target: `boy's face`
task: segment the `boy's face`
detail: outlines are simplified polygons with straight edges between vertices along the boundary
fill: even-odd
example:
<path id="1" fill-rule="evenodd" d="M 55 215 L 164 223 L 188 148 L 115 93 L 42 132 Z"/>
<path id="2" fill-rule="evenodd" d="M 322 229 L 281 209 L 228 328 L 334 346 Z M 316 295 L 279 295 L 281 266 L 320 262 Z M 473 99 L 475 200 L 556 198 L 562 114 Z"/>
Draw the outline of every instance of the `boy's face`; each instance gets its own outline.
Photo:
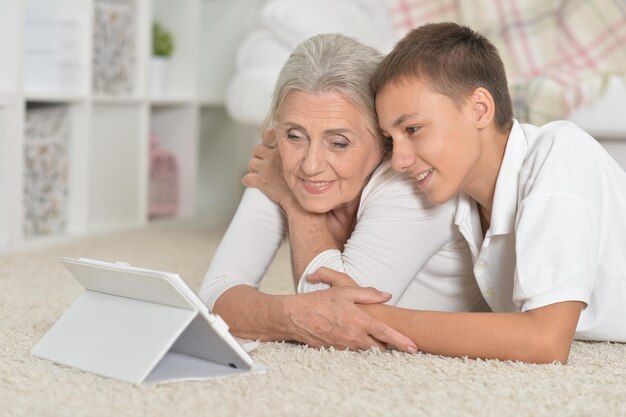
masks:
<path id="1" fill-rule="evenodd" d="M 386 136 L 391 137 L 393 144 L 392 165 L 395 170 L 405 172 L 414 177 L 431 202 L 440 204 L 446 202 L 462 189 L 470 179 L 472 168 L 480 155 L 480 145 L 475 124 L 475 115 L 469 101 L 465 101 L 460 108 L 447 96 L 431 92 L 425 82 L 415 79 L 388 83 L 376 96 L 376 107 L 380 126 Z"/>

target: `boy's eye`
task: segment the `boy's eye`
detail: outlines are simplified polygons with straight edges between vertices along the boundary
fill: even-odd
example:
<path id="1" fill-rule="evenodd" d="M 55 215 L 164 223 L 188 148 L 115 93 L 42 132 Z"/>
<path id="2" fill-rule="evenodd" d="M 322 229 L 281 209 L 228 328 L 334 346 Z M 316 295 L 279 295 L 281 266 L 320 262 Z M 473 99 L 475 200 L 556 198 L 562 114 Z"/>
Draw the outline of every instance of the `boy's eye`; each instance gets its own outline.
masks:
<path id="1" fill-rule="evenodd" d="M 410 126 L 406 128 L 406 132 L 408 135 L 412 135 L 416 133 L 419 129 L 419 127 L 415 126 Z"/>

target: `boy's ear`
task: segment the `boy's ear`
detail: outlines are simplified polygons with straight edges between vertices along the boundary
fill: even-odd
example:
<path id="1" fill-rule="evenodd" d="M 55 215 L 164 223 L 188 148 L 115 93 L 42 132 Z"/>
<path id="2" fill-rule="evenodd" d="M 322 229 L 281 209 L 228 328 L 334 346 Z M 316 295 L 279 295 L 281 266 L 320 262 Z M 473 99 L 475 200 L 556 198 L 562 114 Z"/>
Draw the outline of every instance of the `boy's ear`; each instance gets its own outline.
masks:
<path id="1" fill-rule="evenodd" d="M 483 129 L 490 125 L 495 117 L 495 103 L 491 94 L 488 90 L 482 87 L 479 87 L 473 91 L 470 97 L 475 122 L 478 129 Z"/>

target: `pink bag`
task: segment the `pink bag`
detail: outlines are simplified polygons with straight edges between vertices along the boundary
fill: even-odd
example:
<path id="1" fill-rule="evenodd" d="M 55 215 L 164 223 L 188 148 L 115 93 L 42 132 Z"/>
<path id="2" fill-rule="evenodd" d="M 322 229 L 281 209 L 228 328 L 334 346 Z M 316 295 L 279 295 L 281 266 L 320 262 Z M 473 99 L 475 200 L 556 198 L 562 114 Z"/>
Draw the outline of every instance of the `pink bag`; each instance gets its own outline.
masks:
<path id="1" fill-rule="evenodd" d="M 173 154 L 167 150 L 160 147 L 160 143 L 156 134 L 152 133 L 150 137 L 149 193 L 148 212 L 149 218 L 165 216 L 173 216 L 177 214 L 178 210 L 179 193 L 178 188 L 178 169 L 176 160 Z"/>

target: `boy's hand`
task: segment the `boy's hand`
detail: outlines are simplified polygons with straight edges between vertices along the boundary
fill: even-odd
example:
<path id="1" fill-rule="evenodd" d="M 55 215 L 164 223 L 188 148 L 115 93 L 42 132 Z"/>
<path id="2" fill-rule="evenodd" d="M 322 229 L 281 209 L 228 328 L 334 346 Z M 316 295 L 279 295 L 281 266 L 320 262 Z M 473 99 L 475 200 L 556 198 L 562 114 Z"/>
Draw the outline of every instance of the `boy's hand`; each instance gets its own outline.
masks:
<path id="1" fill-rule="evenodd" d="M 339 272 L 325 267 L 321 267 L 313 273 L 307 276 L 306 280 L 311 283 L 319 283 L 321 282 L 329 285 L 332 287 L 346 286 L 351 287 L 360 287 L 351 277 L 344 273 Z"/>
<path id="2" fill-rule="evenodd" d="M 376 347 L 382 351 L 386 351 L 386 345 L 390 345 L 402 351 L 414 353 L 418 350 L 415 344 L 410 338 L 403 335 L 381 321 L 375 319 L 357 305 L 379 304 L 390 300 L 390 295 L 371 288 L 350 288 L 345 286 L 299 295 L 291 300 L 287 307 L 286 314 L 297 340 L 316 348 L 324 346 L 338 349 L 363 350 Z"/>

